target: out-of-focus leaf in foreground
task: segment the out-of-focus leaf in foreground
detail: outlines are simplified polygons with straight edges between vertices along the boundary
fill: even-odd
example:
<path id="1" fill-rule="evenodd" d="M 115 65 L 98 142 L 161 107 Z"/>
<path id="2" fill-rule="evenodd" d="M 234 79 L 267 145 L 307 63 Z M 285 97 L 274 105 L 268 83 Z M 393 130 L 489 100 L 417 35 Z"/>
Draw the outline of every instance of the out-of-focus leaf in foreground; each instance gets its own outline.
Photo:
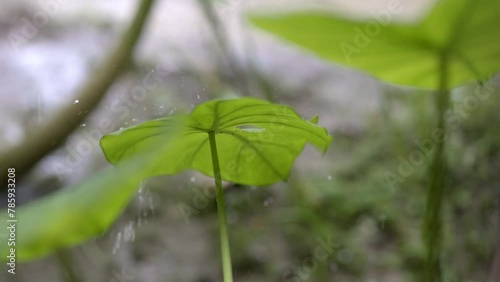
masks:
<path id="1" fill-rule="evenodd" d="M 72 187 L 67 187 L 53 194 L 16 208 L 16 256 L 18 262 L 28 261 L 42 257 L 60 249 L 76 245 L 89 239 L 103 234 L 109 226 L 113 223 L 136 192 L 141 182 L 152 168 L 151 163 L 152 156 L 156 156 L 156 152 L 152 153 L 146 149 L 143 153 L 122 163 L 119 167 L 112 167 L 93 176 L 89 179 Z M 0 255 L 5 260 L 11 248 L 4 239 L 9 238 L 8 229 L 4 226 L 9 218 L 7 212 L 5 211 L 0 214 L 0 221 L 4 227 L 0 229 Z M 161 143 L 166 144 L 174 137 L 173 127 L 165 128 Z"/>
<path id="2" fill-rule="evenodd" d="M 310 122 L 303 119 L 289 106 L 274 104 L 254 98 L 241 98 L 239 99 L 215 100 L 198 105 L 191 114 L 183 117 L 170 117 L 151 121 L 105 136 L 101 141 L 101 145 L 109 162 L 117 164 L 150 148 L 161 136 L 162 129 L 174 119 L 183 119 L 184 129 L 182 136 L 167 144 L 168 148 L 157 154 L 154 167 L 150 172 L 150 176 L 175 174 L 181 171 L 189 169 L 197 170 L 209 176 L 213 176 L 213 169 L 208 132 L 214 132 L 217 145 L 222 178 L 231 182 L 250 185 L 269 185 L 286 179 L 294 161 L 306 144 L 310 143 L 325 153 L 332 139 L 326 129 L 317 125 L 317 117 Z"/>

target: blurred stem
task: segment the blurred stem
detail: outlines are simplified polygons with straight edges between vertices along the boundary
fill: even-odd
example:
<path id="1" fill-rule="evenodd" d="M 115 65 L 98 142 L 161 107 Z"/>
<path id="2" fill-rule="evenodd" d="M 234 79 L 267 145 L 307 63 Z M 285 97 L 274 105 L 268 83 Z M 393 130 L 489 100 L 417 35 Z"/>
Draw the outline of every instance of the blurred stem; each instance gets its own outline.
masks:
<path id="1" fill-rule="evenodd" d="M 222 51 L 226 56 L 229 62 L 227 63 L 235 62 L 232 58 L 232 53 L 230 50 L 229 45 L 225 36 L 225 33 L 218 19 L 213 7 L 213 1 L 203 0 L 198 1 L 200 4 L 203 12 L 212 30 L 213 34 L 218 42 Z"/>
<path id="2" fill-rule="evenodd" d="M 56 256 L 62 269 L 61 270 L 63 276 L 67 282 L 80 282 L 82 281 L 74 271 L 73 262 L 71 255 L 67 250 L 62 250 L 57 252 L 56 251 Z"/>
<path id="3" fill-rule="evenodd" d="M 244 47 L 246 47 L 244 53 L 247 54 L 247 69 L 240 67 L 237 63 L 237 59 L 233 53 L 225 32 L 224 27 L 221 23 L 213 6 L 213 1 L 199 0 L 201 8 L 212 30 L 212 32 L 222 52 L 223 60 L 225 61 L 229 70 L 241 84 L 240 90 L 247 96 L 251 96 L 252 92 L 252 82 L 256 83 L 257 91 L 269 101 L 274 100 L 273 93 L 273 86 L 259 73 L 252 59 L 257 57 L 257 49 L 252 35 L 244 29 L 240 30 L 246 40 Z"/>
<path id="4" fill-rule="evenodd" d="M 215 133 L 212 131 L 209 132 L 209 137 L 213 167 L 216 189 L 216 193 L 217 203 L 220 234 L 221 248 L 222 262 L 224 282 L 233 282 L 232 267 L 230 250 L 228 230 L 227 223 L 226 206 L 224 197 L 224 193 L 222 185 L 221 173 L 219 163 L 217 150 L 215 137 Z"/>
<path id="5" fill-rule="evenodd" d="M 442 142 L 437 142 L 437 146 L 434 152 L 432 162 L 430 166 L 429 173 L 431 183 L 427 192 L 427 201 L 423 234 L 427 252 L 426 263 L 426 276 L 425 281 L 430 282 L 437 282 L 441 281 L 440 259 L 442 243 L 442 226 L 441 209 L 443 198 L 443 193 L 446 183 L 446 157 L 444 152 L 446 135 L 446 128 L 445 113 L 448 108 L 449 104 L 448 75 L 448 61 L 447 52 L 443 51 L 440 55 L 439 60 L 439 85 L 438 92 L 435 96 L 435 100 L 437 113 L 437 128 L 443 136 Z"/>
<path id="6" fill-rule="evenodd" d="M 44 124 L 31 131 L 27 137 L 19 144 L 2 152 L 0 156 L 0 167 L 2 170 L 10 167 L 14 167 L 18 178 L 29 171 L 33 166 L 45 156 L 57 148 L 57 145 L 64 143 L 65 139 L 77 128 L 99 103 L 113 82 L 117 79 L 124 68 L 129 61 L 152 6 L 155 0 L 142 0 L 132 23 L 116 47 L 109 51 L 101 65 L 94 71 L 92 75 L 73 98 L 79 102 L 70 104 L 53 115 L 53 117 Z M 2 183 L 3 189 L 8 186 Z"/>
<path id="7" fill-rule="evenodd" d="M 313 201 L 307 190 L 310 188 L 306 182 L 304 182 L 299 174 L 296 170 L 292 170 L 289 177 L 288 184 L 291 189 L 290 194 L 293 200 L 294 206 L 298 207 L 305 218 L 309 232 L 313 234 L 318 238 L 327 238 L 336 235 L 332 233 L 332 229 L 329 225 L 325 225 L 325 221 L 316 211 Z M 327 281 L 330 273 L 328 269 L 330 265 L 326 262 L 331 259 L 329 256 L 325 263 L 318 264 L 318 270 L 311 274 L 321 281 Z M 315 248 L 312 245 L 311 248 Z"/>
<path id="8" fill-rule="evenodd" d="M 257 89 L 264 98 L 273 103 L 275 99 L 274 94 L 274 88 L 272 84 L 261 74 L 256 64 L 255 63 L 255 59 L 257 59 L 259 54 L 257 45 L 254 37 L 250 29 L 242 28 L 241 32 L 245 40 L 244 43 L 246 58 L 246 62 L 248 67 L 248 71 L 252 79 L 252 82 L 256 85 Z"/>
<path id="9" fill-rule="evenodd" d="M 231 47 L 226 35 L 225 28 L 221 23 L 213 6 L 214 1 L 204 0 L 199 0 L 200 5 L 203 13 L 206 18 L 219 47 L 222 53 L 222 57 L 223 63 L 225 63 L 231 75 L 231 78 L 235 79 L 240 82 L 242 86 L 240 90 L 244 92 L 246 96 L 250 96 L 250 90 L 247 83 L 245 71 L 243 71 L 237 63 L 238 61 L 231 49 Z"/>

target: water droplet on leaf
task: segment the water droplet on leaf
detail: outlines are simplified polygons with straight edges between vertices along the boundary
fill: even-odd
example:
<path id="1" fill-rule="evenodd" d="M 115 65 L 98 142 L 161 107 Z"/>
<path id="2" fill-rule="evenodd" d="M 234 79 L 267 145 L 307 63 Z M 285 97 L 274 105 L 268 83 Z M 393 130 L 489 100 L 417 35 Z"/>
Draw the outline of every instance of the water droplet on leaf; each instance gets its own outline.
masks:
<path id="1" fill-rule="evenodd" d="M 250 125 L 237 125 L 239 126 L 235 126 L 242 131 L 255 133 L 259 133 L 265 131 L 265 128 L 259 127 L 260 126 Z"/>

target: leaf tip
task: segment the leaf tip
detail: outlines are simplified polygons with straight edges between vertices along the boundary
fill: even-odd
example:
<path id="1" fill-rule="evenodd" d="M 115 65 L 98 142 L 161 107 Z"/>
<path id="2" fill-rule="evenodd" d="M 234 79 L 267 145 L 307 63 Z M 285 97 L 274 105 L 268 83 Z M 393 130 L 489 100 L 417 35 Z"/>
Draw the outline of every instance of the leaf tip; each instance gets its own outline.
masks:
<path id="1" fill-rule="evenodd" d="M 319 117 L 320 116 L 316 115 L 314 117 L 307 121 L 316 125 L 317 125 L 319 121 Z"/>

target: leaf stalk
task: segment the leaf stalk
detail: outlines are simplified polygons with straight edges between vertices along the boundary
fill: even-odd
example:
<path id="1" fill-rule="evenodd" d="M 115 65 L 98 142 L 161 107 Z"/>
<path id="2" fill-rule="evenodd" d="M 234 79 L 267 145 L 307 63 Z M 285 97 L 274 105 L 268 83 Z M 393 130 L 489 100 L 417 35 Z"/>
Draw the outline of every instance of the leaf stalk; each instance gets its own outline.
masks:
<path id="1" fill-rule="evenodd" d="M 446 184 L 446 178 L 447 168 L 445 152 L 445 145 L 447 132 L 445 114 L 449 106 L 448 73 L 448 53 L 444 51 L 439 55 L 438 73 L 439 71 L 438 92 L 435 96 L 435 101 L 437 116 L 437 128 L 443 136 L 441 142 L 437 142 L 437 145 L 433 155 L 432 162 L 429 168 L 430 184 L 427 194 L 427 198 L 423 232 L 424 240 L 427 253 L 425 267 L 425 281 L 430 282 L 442 281 L 441 276 L 440 259 L 442 244 L 442 221 L 441 210 L 443 199 L 443 195 Z"/>
<path id="2" fill-rule="evenodd" d="M 227 223 L 226 207 L 223 188 L 220 168 L 217 149 L 215 135 L 214 131 L 208 132 L 210 144 L 211 153 L 216 189 L 216 196 L 218 212 L 219 226 L 221 246 L 222 265 L 224 282 L 233 282 L 232 266 L 231 259 L 228 230 Z"/>

